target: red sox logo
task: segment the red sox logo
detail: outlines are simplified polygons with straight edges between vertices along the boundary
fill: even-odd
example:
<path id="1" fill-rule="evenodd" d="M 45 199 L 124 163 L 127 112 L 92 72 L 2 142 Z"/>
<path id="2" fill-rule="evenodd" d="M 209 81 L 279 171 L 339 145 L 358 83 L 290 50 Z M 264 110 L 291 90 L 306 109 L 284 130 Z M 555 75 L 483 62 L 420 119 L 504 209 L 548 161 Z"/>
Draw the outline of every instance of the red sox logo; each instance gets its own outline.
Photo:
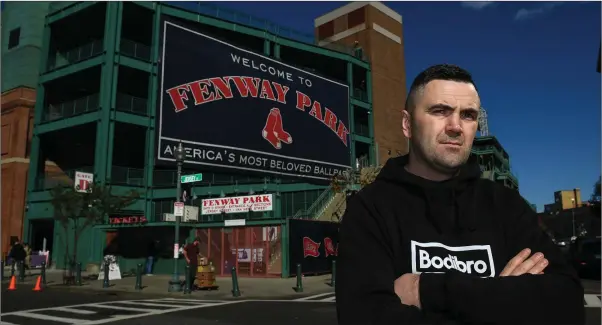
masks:
<path id="1" fill-rule="evenodd" d="M 282 149 L 281 141 L 287 144 L 291 144 L 293 140 L 290 134 L 283 129 L 282 121 L 282 117 L 279 108 L 272 108 L 269 113 L 267 118 L 266 123 L 262 131 L 262 135 L 264 139 L 270 143 L 275 149 Z"/>
<path id="2" fill-rule="evenodd" d="M 331 256 L 337 256 L 338 254 L 338 243 L 336 249 L 331 238 L 327 237 L 325 237 L 324 240 L 326 257 Z"/>
<path id="3" fill-rule="evenodd" d="M 307 237 L 303 237 L 303 248 L 304 258 L 309 256 L 312 257 L 319 257 L 320 253 L 319 252 L 319 248 L 321 244 L 312 240 L 311 238 Z"/>

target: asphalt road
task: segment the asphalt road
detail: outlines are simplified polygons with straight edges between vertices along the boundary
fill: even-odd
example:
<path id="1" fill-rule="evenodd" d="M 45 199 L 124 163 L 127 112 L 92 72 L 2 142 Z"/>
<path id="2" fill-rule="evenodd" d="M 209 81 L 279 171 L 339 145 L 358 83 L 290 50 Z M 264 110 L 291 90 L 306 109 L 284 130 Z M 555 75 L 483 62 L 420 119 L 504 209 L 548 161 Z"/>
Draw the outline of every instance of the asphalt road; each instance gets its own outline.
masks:
<path id="1" fill-rule="evenodd" d="M 108 293 L 50 288 L 42 292 L 34 292 L 27 290 L 7 291 L 3 288 L 1 305 L 0 324 L 5 325 L 15 324 L 22 325 L 84 324 L 139 325 L 191 324 L 200 325 L 210 324 L 231 325 L 263 324 L 268 325 L 307 325 L 336 325 L 336 318 L 334 293 L 328 293 L 312 296 L 298 296 L 283 298 L 279 300 L 251 300 L 247 298 L 216 301 L 190 299 L 183 295 L 165 297 L 134 293 Z M 587 295 L 585 299 L 588 320 L 587 324 L 601 324 L 602 301 L 599 295 Z"/>

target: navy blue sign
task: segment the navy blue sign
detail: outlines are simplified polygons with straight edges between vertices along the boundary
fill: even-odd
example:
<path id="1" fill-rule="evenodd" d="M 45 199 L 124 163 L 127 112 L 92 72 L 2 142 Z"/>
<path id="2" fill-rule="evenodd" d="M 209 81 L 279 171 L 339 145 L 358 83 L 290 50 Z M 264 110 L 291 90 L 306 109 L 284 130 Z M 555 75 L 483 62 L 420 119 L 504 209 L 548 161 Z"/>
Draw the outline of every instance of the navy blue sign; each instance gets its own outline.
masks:
<path id="1" fill-rule="evenodd" d="M 158 120 L 157 159 L 161 162 L 174 162 L 175 149 L 181 140 L 186 151 L 185 163 L 291 176 L 317 180 L 328 180 L 350 166 L 349 106 L 349 93 L 347 85 L 323 78 L 264 56 L 239 48 L 180 25 L 165 21 L 160 73 L 161 83 L 157 116 Z"/>

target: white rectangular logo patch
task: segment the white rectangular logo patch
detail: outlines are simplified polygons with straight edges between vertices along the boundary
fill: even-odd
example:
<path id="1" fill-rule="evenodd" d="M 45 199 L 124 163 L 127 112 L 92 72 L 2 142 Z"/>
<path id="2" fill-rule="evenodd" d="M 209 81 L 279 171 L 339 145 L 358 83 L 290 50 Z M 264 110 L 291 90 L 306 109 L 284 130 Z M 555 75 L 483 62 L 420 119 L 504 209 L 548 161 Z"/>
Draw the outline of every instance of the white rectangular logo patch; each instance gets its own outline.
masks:
<path id="1" fill-rule="evenodd" d="M 495 268 L 490 245 L 479 245 L 461 246 L 453 247 L 434 242 L 426 243 L 411 241 L 412 267 L 413 274 L 428 273 L 444 273 L 449 270 L 456 270 L 463 273 L 470 274 L 482 277 L 495 277 Z"/>

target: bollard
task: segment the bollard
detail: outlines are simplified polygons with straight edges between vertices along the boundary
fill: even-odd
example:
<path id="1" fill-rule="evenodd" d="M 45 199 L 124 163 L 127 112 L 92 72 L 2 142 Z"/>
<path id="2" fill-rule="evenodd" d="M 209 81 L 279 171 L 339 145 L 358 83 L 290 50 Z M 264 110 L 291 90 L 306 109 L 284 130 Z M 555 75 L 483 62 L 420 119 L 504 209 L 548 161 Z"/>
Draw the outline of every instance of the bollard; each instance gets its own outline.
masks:
<path id="1" fill-rule="evenodd" d="M 107 261 L 105 261 L 104 266 L 104 271 L 103 288 L 109 288 L 109 265 Z"/>
<path id="2" fill-rule="evenodd" d="M 76 274 L 75 283 L 77 286 L 81 286 L 82 284 L 82 277 L 81 273 L 82 269 L 82 265 L 81 262 L 77 262 L 79 263 L 76 263 Z"/>
<path id="3" fill-rule="evenodd" d="M 237 272 L 236 267 L 232 267 L 232 287 L 233 287 L 232 291 L 233 297 L 239 297 L 241 294 L 239 288 L 237 276 Z"/>
<path id="4" fill-rule="evenodd" d="M 20 282 L 24 282 L 25 276 L 25 266 L 24 261 L 20 261 L 19 264 L 19 280 Z"/>
<path id="5" fill-rule="evenodd" d="M 336 284 L 336 260 L 332 260 L 331 277 L 331 281 L 330 286 L 334 288 Z"/>
<path id="6" fill-rule="evenodd" d="M 190 294 L 191 292 L 191 288 L 190 269 L 190 265 L 186 265 L 185 268 L 185 286 L 183 292 L 185 294 Z"/>
<path id="7" fill-rule="evenodd" d="M 41 279 L 42 285 L 46 285 L 46 262 L 42 262 L 41 267 Z"/>
<path id="8" fill-rule="evenodd" d="M 299 292 L 297 293 L 303 292 L 302 273 L 301 264 L 299 263 L 297 264 L 296 273 L 297 283 L 296 287 L 294 287 L 295 292 Z"/>
<path id="9" fill-rule="evenodd" d="M 136 279 L 135 286 L 135 290 L 142 290 L 142 265 L 143 264 L 139 263 L 137 265 Z"/>

